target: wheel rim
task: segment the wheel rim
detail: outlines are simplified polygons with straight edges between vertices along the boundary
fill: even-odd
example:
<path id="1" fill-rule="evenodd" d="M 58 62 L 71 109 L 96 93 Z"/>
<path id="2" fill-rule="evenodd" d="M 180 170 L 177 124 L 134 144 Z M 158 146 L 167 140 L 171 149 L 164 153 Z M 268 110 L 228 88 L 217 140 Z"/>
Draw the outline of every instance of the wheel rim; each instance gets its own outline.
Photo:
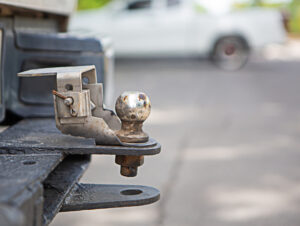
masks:
<path id="1" fill-rule="evenodd" d="M 214 62 L 220 67 L 227 70 L 236 70 L 241 68 L 247 61 L 249 53 L 249 51 L 245 44 L 241 41 L 237 39 L 233 38 L 227 38 L 218 42 L 215 48 L 214 55 Z"/>

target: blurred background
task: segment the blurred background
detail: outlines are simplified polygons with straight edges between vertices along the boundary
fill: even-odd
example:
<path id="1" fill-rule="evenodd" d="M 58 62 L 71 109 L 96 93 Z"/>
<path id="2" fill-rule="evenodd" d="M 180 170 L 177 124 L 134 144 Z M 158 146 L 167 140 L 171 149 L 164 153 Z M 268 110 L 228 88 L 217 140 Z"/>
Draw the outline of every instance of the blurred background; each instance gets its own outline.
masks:
<path id="1" fill-rule="evenodd" d="M 124 90 L 141 90 L 148 94 L 152 103 L 152 112 L 145 124 L 145 130 L 162 144 L 162 151 L 160 155 L 146 158 L 136 178 L 123 178 L 119 173 L 119 167 L 114 162 L 114 156 L 94 156 L 90 167 L 81 181 L 91 183 L 141 184 L 157 187 L 161 192 L 161 200 L 149 206 L 64 213 L 60 213 L 53 221 L 52 226 L 65 225 L 113 226 L 126 225 L 176 226 L 189 225 L 223 226 L 228 225 L 296 226 L 300 224 L 300 153 L 299 148 L 300 126 L 300 97 L 299 93 L 300 79 L 300 0 L 201 0 L 197 1 L 169 0 L 137 0 L 131 1 L 119 0 L 79 0 L 77 10 L 70 22 L 70 32 L 112 37 L 116 54 L 115 89 L 112 95 L 114 100 Z"/>

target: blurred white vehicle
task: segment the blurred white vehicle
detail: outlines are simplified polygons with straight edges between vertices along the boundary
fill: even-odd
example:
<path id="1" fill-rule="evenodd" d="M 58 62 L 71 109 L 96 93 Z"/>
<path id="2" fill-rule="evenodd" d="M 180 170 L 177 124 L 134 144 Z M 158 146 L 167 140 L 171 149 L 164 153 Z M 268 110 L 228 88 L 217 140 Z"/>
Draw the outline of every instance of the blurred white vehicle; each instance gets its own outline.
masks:
<path id="1" fill-rule="evenodd" d="M 128 1 L 122 0 L 118 1 L 114 0 L 102 9 L 84 11 L 76 13 L 71 21 L 70 28 L 71 31 L 92 31 L 96 33 L 103 33 L 111 36 L 114 41 L 116 56 L 127 57 L 137 57 L 144 56 L 148 57 L 167 56 L 208 56 L 219 66 L 226 69 L 236 69 L 244 65 L 248 58 L 250 49 L 263 47 L 264 45 L 272 43 L 281 43 L 285 41 L 286 36 L 280 12 L 268 9 L 256 8 L 232 11 L 228 10 L 204 10 L 197 7 L 196 2 L 191 0 L 182 1 L 178 0 L 132 0 Z M 205 1 L 210 4 L 214 1 L 216 6 L 220 6 L 223 1 L 217 0 L 202 0 L 205 7 Z"/>

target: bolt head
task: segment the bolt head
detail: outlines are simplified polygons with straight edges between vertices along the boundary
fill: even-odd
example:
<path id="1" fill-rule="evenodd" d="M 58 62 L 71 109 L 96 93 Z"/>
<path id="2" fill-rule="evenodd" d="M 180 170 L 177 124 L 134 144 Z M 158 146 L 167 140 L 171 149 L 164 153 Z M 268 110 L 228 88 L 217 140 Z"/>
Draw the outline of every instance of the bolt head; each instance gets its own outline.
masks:
<path id="1" fill-rule="evenodd" d="M 72 105 L 74 101 L 72 97 L 66 97 L 68 98 L 64 99 L 64 104 L 68 106 Z"/>
<path id="2" fill-rule="evenodd" d="M 115 106 L 116 112 L 119 118 L 123 121 L 129 121 L 133 122 L 138 121 L 142 122 L 146 120 L 148 117 L 150 113 L 151 109 L 151 105 L 150 101 L 148 97 L 145 93 L 136 91 L 129 91 L 122 93 L 117 99 Z"/>

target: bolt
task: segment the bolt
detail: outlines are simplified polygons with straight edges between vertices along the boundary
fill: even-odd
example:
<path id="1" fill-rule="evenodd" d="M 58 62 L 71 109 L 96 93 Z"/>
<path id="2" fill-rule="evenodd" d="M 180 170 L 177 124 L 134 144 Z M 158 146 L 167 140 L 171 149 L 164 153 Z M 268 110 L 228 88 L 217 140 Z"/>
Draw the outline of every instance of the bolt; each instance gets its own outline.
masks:
<path id="1" fill-rule="evenodd" d="M 72 105 L 73 103 L 73 98 L 71 97 L 66 97 L 68 98 L 64 99 L 64 104 L 68 106 Z"/>
<path id="2" fill-rule="evenodd" d="M 115 159 L 115 162 L 120 165 L 121 165 L 121 169 L 120 171 L 121 175 L 129 177 L 134 177 L 137 175 L 138 167 L 139 166 L 141 166 L 144 162 L 144 156 L 125 156 L 117 155 Z"/>

